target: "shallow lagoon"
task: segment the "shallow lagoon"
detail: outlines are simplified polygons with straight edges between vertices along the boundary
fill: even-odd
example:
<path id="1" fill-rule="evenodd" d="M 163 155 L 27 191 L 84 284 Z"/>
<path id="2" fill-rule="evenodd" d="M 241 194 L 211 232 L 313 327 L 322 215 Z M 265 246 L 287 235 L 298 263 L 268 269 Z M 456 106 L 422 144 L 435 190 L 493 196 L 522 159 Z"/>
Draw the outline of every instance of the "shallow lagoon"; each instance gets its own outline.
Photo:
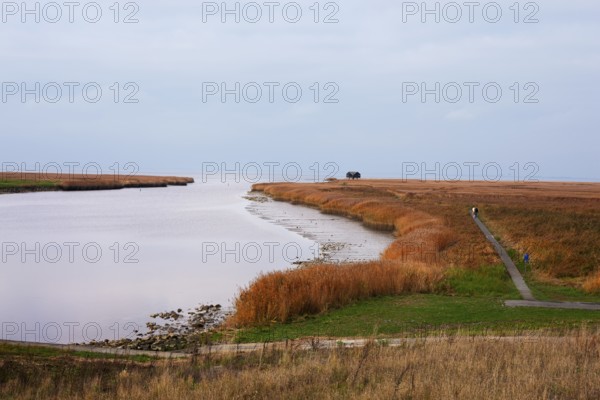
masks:
<path id="1" fill-rule="evenodd" d="M 318 210 L 272 201 L 258 202 L 245 199 L 250 184 L 195 183 L 186 187 L 90 192 L 57 192 L 31 193 L 0 196 L 0 234 L 2 250 L 0 262 L 0 339 L 66 343 L 97 339 L 111 339 L 132 335 L 135 328 L 142 329 L 153 312 L 180 308 L 187 309 L 202 303 L 230 305 L 238 289 L 246 285 L 260 273 L 293 266 L 293 262 L 309 260 L 323 254 L 322 245 L 330 242 L 325 253 L 334 261 L 357 260 L 376 257 L 392 240 L 392 235 L 370 230 L 356 222 L 340 217 L 321 214 Z"/>

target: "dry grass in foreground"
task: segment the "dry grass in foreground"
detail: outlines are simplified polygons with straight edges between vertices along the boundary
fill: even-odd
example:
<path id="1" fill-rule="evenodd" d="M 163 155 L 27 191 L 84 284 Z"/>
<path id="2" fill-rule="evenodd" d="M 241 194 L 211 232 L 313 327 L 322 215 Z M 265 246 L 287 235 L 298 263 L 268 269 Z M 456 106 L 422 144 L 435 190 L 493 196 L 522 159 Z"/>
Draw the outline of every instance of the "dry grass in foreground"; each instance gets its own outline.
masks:
<path id="1" fill-rule="evenodd" d="M 250 354 L 208 355 L 189 361 L 138 363 L 115 360 L 107 361 L 80 360 L 66 357 L 51 359 L 9 356 L 0 358 L 0 398 L 15 399 L 166 399 L 349 399 L 527 399 L 600 399 L 600 336 L 581 329 L 567 337 L 550 337 L 536 336 L 500 339 L 455 337 L 439 340 L 421 340 L 404 347 L 390 347 L 372 342 L 364 348 L 302 351 L 291 348 L 284 350 L 269 350 Z"/>
<path id="2" fill-rule="evenodd" d="M 343 265 L 335 264 L 319 264 L 286 271 L 268 273 L 260 276 L 245 289 L 242 289 L 235 301 L 235 313 L 228 323 L 239 326 L 266 325 L 274 321 L 287 322 L 297 316 L 314 314 L 346 305 L 354 301 L 375 296 L 431 292 L 443 276 L 442 267 L 414 262 L 408 263 L 376 261 Z"/>

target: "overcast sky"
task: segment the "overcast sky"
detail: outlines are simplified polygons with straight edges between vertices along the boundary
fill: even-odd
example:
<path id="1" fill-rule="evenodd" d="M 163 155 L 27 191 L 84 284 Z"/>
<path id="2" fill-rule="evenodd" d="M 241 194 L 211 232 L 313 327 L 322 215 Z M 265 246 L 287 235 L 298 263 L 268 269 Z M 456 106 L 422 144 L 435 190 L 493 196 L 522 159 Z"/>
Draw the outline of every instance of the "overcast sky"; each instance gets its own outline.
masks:
<path id="1" fill-rule="evenodd" d="M 600 3 L 592 0 L 521 2 L 515 7 L 515 1 L 481 2 L 471 9 L 462 3 L 440 2 L 439 23 L 435 15 L 421 14 L 421 2 L 379 1 L 353 1 L 280 3 L 272 6 L 274 23 L 269 23 L 269 5 L 241 2 L 239 24 L 233 15 L 221 14 L 221 2 L 169 1 L 120 2 L 118 17 L 111 1 L 98 1 L 103 16 L 95 23 L 97 5 L 80 2 L 69 21 L 69 8 L 58 1 L 63 16 L 58 20 L 56 3 L 41 2 L 39 23 L 17 3 L 3 2 L 0 29 L 0 75 L 2 84 L 0 162 L 96 162 L 105 166 L 132 161 L 148 172 L 200 171 L 204 162 L 295 162 L 307 167 L 316 162 L 336 162 L 341 170 L 358 169 L 368 176 L 401 176 L 403 163 L 436 164 L 475 162 L 501 164 L 504 179 L 512 179 L 511 165 L 532 162 L 539 166 L 538 177 L 600 180 L 600 114 Z M 93 86 L 87 100 L 82 97 L 82 87 L 92 81 L 101 86 L 103 95 L 93 104 Z M 221 83 L 232 89 L 240 82 L 240 103 L 236 103 L 234 93 L 221 98 Z M 77 82 L 72 103 L 65 82 Z M 40 103 L 36 103 L 35 82 L 40 82 Z M 254 103 L 257 85 L 262 89 L 262 98 Z M 31 91 L 23 101 L 22 82 Z M 255 4 L 261 7 L 262 17 L 258 20 Z M 422 83 L 430 92 L 422 98 Z M 57 102 L 56 85 L 63 87 Z M 273 103 L 269 98 L 269 84 L 273 89 Z M 295 96 L 296 87 L 302 88 L 302 96 Z M 281 89 L 289 83 L 286 99 Z M 236 2 L 229 1 L 227 7 L 234 10 Z M 428 9 L 435 9 L 435 2 L 427 2 Z M 299 8 L 303 16 L 294 23 Z M 113 100 L 118 85 L 118 104 Z M 25 2 L 33 10 L 36 2 Z"/>

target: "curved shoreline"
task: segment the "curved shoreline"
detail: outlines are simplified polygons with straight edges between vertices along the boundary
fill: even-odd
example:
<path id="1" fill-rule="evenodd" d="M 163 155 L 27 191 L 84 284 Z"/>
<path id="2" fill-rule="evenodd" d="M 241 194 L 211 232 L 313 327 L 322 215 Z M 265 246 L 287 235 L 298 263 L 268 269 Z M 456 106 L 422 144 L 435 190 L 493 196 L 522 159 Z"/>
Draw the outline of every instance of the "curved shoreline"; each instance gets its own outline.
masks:
<path id="1" fill-rule="evenodd" d="M 246 198 L 252 202 L 245 207 L 250 213 L 317 243 L 319 247 L 318 256 L 313 260 L 302 260 L 296 264 L 313 261 L 324 262 L 337 262 L 344 263 L 377 260 L 381 254 L 396 238 L 389 232 L 371 228 L 360 221 L 339 215 L 325 213 L 316 207 L 302 204 L 298 205 L 276 200 L 266 194 L 259 192 L 250 192 Z"/>

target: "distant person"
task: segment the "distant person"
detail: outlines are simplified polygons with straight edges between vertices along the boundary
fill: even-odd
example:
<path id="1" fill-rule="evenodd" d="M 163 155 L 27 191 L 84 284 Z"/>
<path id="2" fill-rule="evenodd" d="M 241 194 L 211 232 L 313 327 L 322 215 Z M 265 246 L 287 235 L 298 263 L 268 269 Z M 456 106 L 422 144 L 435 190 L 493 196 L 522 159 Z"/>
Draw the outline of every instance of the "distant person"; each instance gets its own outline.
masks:
<path id="1" fill-rule="evenodd" d="M 477 207 L 473 207 L 472 210 L 473 218 L 478 218 L 478 213 L 479 211 Z"/>
<path id="2" fill-rule="evenodd" d="M 525 253 L 524 256 L 524 262 L 525 264 L 529 264 L 530 258 L 529 254 L 527 253 Z"/>

